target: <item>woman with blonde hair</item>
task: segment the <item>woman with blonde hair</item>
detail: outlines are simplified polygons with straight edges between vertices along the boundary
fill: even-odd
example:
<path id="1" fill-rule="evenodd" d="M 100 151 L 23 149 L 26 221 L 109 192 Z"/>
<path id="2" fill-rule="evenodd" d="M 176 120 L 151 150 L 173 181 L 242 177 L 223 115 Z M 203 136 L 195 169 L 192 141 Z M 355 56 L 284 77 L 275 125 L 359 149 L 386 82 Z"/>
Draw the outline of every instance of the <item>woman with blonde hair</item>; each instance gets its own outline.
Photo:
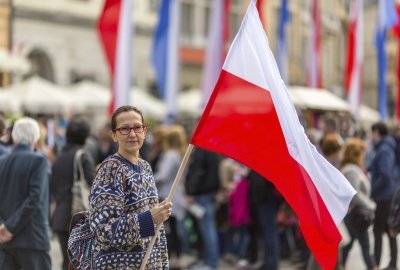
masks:
<path id="1" fill-rule="evenodd" d="M 159 193 L 160 200 L 162 200 L 167 198 L 178 171 L 188 144 L 186 134 L 184 128 L 179 125 L 173 125 L 164 128 L 164 136 L 161 137 L 161 143 L 162 149 L 160 157 L 155 170 L 154 176 Z M 180 266 L 178 260 L 182 252 L 182 244 L 184 244 L 184 230 L 183 221 L 185 216 L 186 206 L 184 187 L 182 181 L 178 186 L 173 199 L 173 203 L 174 207 L 170 218 L 166 223 L 170 229 L 167 234 L 168 251 L 170 255 L 170 263 L 171 267 L 179 268 Z"/>
<path id="2" fill-rule="evenodd" d="M 353 187 L 357 192 L 352 201 L 349 208 L 349 214 L 345 217 L 344 221 L 351 238 L 350 242 L 342 248 L 342 257 L 343 265 L 345 265 L 347 258 L 355 240 L 358 240 L 360 244 L 364 261 L 368 269 L 378 269 L 374 258 L 370 252 L 370 248 L 368 232 L 367 228 L 361 228 L 353 223 L 351 217 L 352 212 L 357 208 L 360 209 L 368 209 L 373 211 L 375 208 L 375 204 L 369 197 L 371 187 L 370 182 L 364 170 L 364 160 L 366 147 L 363 141 L 357 138 L 350 138 L 345 145 L 343 159 L 341 163 L 341 171 Z"/>

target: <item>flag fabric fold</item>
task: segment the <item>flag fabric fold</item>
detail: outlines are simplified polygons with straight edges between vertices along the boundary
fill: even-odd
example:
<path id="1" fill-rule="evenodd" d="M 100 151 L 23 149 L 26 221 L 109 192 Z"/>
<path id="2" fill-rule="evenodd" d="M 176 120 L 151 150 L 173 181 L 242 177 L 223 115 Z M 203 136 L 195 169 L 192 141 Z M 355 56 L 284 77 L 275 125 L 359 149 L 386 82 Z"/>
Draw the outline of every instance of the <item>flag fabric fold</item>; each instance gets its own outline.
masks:
<path id="1" fill-rule="evenodd" d="M 156 77 L 160 95 L 166 104 L 168 117 L 167 122 L 172 122 L 177 113 L 177 96 L 179 89 L 179 37 L 180 15 L 180 4 L 179 0 L 162 0 L 160 7 L 159 20 L 156 30 L 153 43 L 152 61 L 155 69 Z"/>
<path id="2" fill-rule="evenodd" d="M 232 44 L 224 64 L 218 81 L 191 140 L 192 144 L 230 157 L 250 167 L 272 182 L 297 214 L 304 238 L 319 264 L 326 269 L 333 269 L 337 259 L 338 247 L 341 237 L 337 226 L 346 214 L 350 202 L 355 191 L 341 173 L 321 156 L 307 138 L 296 113 L 271 51 L 254 2 L 251 2 L 239 31 Z"/>
<path id="3" fill-rule="evenodd" d="M 115 109 L 123 105 L 129 104 L 129 93 L 131 81 L 132 67 L 132 39 L 134 28 L 132 20 L 132 1 L 128 0 L 106 0 L 101 14 L 97 23 L 97 28 L 109 67 L 111 80 L 112 96 L 109 110 L 110 116 Z"/>
<path id="4" fill-rule="evenodd" d="M 349 26 L 348 39 L 347 56 L 347 60 L 345 78 L 345 88 L 347 92 L 347 98 L 349 103 L 352 110 L 353 115 L 357 120 L 359 117 L 359 112 L 361 95 L 362 87 L 362 69 L 363 47 L 363 0 L 352 0 L 351 5 Z"/>
<path id="5" fill-rule="evenodd" d="M 387 118 L 387 95 L 386 82 L 387 60 L 385 45 L 386 41 L 387 30 L 394 26 L 398 21 L 397 15 L 395 10 L 394 5 L 392 0 L 380 0 L 378 8 L 377 26 L 376 37 L 377 56 L 378 68 L 378 106 L 380 114 L 381 119 L 384 120 Z"/>

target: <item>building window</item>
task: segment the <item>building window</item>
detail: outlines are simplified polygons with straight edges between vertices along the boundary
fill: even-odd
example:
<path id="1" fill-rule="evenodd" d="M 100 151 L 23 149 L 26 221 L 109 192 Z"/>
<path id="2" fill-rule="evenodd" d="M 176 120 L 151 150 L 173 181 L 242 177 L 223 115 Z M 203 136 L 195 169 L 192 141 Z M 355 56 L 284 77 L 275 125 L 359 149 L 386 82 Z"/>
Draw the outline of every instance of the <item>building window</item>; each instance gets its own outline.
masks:
<path id="1" fill-rule="evenodd" d="M 161 1 L 159 0 L 148 0 L 149 2 L 149 8 L 151 12 L 153 12 L 157 13 L 159 10 L 159 6 L 161 3 Z"/>
<path id="2" fill-rule="evenodd" d="M 193 10 L 194 10 L 193 6 L 194 5 L 189 2 L 182 2 L 181 11 L 181 39 L 185 44 L 189 44 L 191 43 L 193 39 L 194 29 L 194 14 Z"/>

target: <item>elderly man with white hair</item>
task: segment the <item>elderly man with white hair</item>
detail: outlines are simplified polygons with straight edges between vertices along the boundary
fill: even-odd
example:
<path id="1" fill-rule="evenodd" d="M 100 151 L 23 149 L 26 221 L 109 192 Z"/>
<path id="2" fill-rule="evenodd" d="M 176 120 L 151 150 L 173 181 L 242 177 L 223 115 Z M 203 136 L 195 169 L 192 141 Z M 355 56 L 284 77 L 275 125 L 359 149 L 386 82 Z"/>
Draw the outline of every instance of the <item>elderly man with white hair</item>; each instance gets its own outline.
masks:
<path id="1" fill-rule="evenodd" d="M 51 270 L 51 260 L 49 254 L 50 247 L 48 233 L 49 224 L 48 219 L 49 185 L 47 175 L 47 162 L 44 156 L 34 152 L 34 146 L 39 138 L 39 127 L 37 122 L 31 118 L 24 117 L 16 121 L 12 132 L 12 136 L 15 145 L 12 152 L 0 157 L 0 269 L 15 270 L 13 269 L 46 270 Z"/>

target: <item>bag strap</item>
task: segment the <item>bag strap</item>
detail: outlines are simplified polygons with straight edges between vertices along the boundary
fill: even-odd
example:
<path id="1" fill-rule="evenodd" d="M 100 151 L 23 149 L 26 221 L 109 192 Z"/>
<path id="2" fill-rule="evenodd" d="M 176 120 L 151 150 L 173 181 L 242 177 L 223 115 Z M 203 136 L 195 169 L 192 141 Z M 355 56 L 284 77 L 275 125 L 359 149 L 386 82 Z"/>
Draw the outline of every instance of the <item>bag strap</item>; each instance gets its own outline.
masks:
<path id="1" fill-rule="evenodd" d="M 80 181 L 81 179 L 84 180 L 85 178 L 83 167 L 82 163 L 81 158 L 84 152 L 83 149 L 79 148 L 75 153 L 74 158 L 73 174 L 74 172 L 74 181 Z"/>

